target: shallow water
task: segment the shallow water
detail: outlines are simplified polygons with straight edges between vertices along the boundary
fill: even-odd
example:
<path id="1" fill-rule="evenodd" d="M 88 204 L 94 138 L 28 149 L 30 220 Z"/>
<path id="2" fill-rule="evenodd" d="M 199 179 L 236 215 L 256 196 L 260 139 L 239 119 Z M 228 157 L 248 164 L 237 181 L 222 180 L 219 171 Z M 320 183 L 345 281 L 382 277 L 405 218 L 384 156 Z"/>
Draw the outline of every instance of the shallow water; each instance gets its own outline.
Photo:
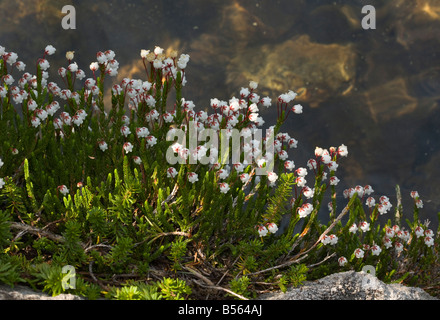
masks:
<path id="1" fill-rule="evenodd" d="M 259 81 L 259 92 L 271 94 L 272 98 L 288 90 L 307 89 L 303 98 L 304 114 L 287 119 L 284 130 L 299 141 L 299 148 L 290 153 L 298 167 L 305 164 L 317 146 L 326 147 L 347 144 L 349 157 L 343 160 L 337 174 L 341 178 L 340 191 L 349 186 L 372 184 L 376 197 L 385 194 L 395 201 L 394 188 L 397 183 L 401 186 L 406 212 L 411 215 L 412 204 L 408 192 L 418 190 L 426 206 L 420 213 L 421 219 L 437 220 L 436 215 L 440 210 L 440 107 L 440 0 L 349 1 L 299 0 L 235 0 L 212 1 L 200 0 L 172 1 L 70 1 L 76 7 L 76 30 L 64 30 L 61 26 L 63 0 L 33 0 L 11 1 L 1 0 L 0 5 L 0 42 L 7 50 L 17 52 L 31 73 L 38 53 L 49 43 L 57 47 L 57 53 L 50 59 L 53 71 L 66 64 L 65 51 L 75 50 L 78 63 L 86 72 L 97 51 L 111 49 L 115 51 L 121 77 L 142 77 L 139 55 L 140 49 L 153 49 L 155 45 L 174 48 L 191 55 L 188 71 L 188 85 L 183 94 L 200 108 L 206 108 L 213 97 L 225 100 L 234 95 L 251 80 Z M 376 9 L 376 30 L 365 30 L 361 27 L 362 7 L 371 3 Z M 269 109 L 264 115 L 267 123 L 272 123 L 274 116 Z"/>

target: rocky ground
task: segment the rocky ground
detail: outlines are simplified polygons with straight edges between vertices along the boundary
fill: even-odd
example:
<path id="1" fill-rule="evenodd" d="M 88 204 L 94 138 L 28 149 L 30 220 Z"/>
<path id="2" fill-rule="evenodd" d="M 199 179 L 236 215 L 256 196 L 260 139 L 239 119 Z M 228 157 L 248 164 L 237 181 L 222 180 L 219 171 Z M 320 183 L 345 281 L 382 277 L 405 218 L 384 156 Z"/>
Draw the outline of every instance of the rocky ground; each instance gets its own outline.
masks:
<path id="1" fill-rule="evenodd" d="M 438 300 L 431 296 L 422 289 L 413 287 L 409 287 L 399 284 L 385 284 L 369 273 L 349 271 L 348 272 L 336 273 L 315 281 L 307 282 L 303 286 L 295 288 L 289 288 L 286 293 L 280 292 L 269 293 L 263 295 L 258 299 L 265 300 Z M 23 286 L 16 286 L 13 288 L 4 285 L 0 285 L 0 300 L 81 300 L 81 297 L 70 294 L 63 294 L 53 297 L 43 293 L 34 291 L 27 287 Z"/>

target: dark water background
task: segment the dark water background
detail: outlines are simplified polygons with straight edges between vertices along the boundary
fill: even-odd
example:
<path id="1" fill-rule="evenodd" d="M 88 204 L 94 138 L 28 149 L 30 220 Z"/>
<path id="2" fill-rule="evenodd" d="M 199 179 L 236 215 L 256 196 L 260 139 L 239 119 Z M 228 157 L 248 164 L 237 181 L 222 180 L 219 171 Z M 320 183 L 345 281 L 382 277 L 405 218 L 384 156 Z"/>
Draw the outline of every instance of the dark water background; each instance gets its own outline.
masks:
<path id="1" fill-rule="evenodd" d="M 258 81 L 261 95 L 270 94 L 273 100 L 288 89 L 297 90 L 301 87 L 307 90 L 301 101 L 305 113 L 288 119 L 283 129 L 299 141 L 299 147 L 290 154 L 297 166 L 304 166 L 316 147 L 338 146 L 342 143 L 348 146 L 349 156 L 342 161 L 338 171 L 340 194 L 347 187 L 372 184 L 376 197 L 387 194 L 395 205 L 395 185 L 400 184 L 407 216 L 412 214 L 411 190 L 418 190 L 425 206 L 420 215 L 421 220 L 431 219 L 435 225 L 440 207 L 440 0 L 355 0 L 351 1 L 297 0 L 227 0 L 103 1 L 22 0 L 18 1 L 0 0 L 0 44 L 17 53 L 27 65 L 27 71 L 33 73 L 36 59 L 41 56 L 45 46 L 52 43 L 57 49 L 56 55 L 50 57 L 52 73 L 66 64 L 65 51 L 76 50 L 75 60 L 90 77 L 88 66 L 94 61 L 96 52 L 113 49 L 120 64 L 119 77 L 142 77 L 139 55 L 141 49 L 154 49 L 155 45 L 177 49 L 191 56 L 188 68 L 188 84 L 183 95 L 189 100 L 193 100 L 198 108 L 208 108 L 210 98 L 229 99 L 251 80 Z M 361 28 L 362 8 L 366 3 L 376 7 L 376 30 L 365 30 Z M 62 6 L 70 4 L 76 8 L 76 30 L 62 30 Z M 263 113 L 267 124 L 274 124 L 274 111 L 268 110 Z M 49 81 L 60 82 L 54 73 Z"/>

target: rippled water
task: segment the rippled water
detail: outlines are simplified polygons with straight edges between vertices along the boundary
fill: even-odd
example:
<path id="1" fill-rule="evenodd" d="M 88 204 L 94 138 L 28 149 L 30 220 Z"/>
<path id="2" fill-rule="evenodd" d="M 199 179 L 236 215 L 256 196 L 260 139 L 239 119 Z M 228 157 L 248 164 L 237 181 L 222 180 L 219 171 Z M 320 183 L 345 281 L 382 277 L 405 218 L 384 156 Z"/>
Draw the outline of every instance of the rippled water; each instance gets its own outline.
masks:
<path id="1" fill-rule="evenodd" d="M 249 80 L 258 80 L 260 92 L 275 96 L 289 89 L 306 89 L 301 101 L 304 106 L 304 114 L 289 119 L 283 129 L 300 141 L 299 148 L 291 153 L 298 167 L 313 154 L 315 146 L 327 147 L 344 143 L 349 147 L 349 156 L 337 170 L 343 187 L 371 184 L 378 195 L 386 194 L 392 199 L 396 183 L 401 186 L 407 211 L 411 205 L 409 191 L 418 190 L 425 204 L 421 219 L 436 219 L 436 213 L 440 211 L 440 49 L 440 0 L 346 1 L 302 0 L 232 0 L 212 1 L 200 0 L 172 1 L 87 1 L 35 0 L 10 1 L 2 0 L 0 4 L 0 44 L 17 53 L 31 71 L 38 54 L 49 43 L 59 50 L 50 60 L 54 70 L 66 64 L 64 51 L 75 50 L 77 63 L 86 70 L 99 50 L 113 49 L 121 66 L 119 73 L 121 77 L 141 77 L 140 49 L 152 49 L 156 45 L 175 48 L 191 55 L 185 98 L 195 101 L 197 107 L 206 108 L 213 97 L 226 100 L 248 84 Z M 63 30 L 61 26 L 61 9 L 67 3 L 76 7 L 76 30 Z M 365 30 L 361 28 L 362 6 L 372 4 L 377 10 L 376 30 Z M 268 124 L 273 116 L 269 110 L 264 115 Z"/>

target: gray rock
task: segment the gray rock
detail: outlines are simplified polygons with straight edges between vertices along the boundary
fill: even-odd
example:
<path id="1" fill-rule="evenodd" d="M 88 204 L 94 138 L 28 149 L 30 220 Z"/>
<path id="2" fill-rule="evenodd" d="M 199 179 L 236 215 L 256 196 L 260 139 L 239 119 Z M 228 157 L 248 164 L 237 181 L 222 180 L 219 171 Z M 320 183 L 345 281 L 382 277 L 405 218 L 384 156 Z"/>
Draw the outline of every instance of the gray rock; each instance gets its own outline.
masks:
<path id="1" fill-rule="evenodd" d="M 312 282 L 306 282 L 303 286 L 295 288 L 289 288 L 286 293 L 280 292 L 271 293 L 260 296 L 261 300 L 438 300 L 431 296 L 420 288 L 413 287 L 409 287 L 399 284 L 386 284 L 374 276 L 368 273 L 362 272 L 346 271 L 348 272 L 336 273 Z"/>
<path id="2" fill-rule="evenodd" d="M 81 300 L 84 298 L 70 294 L 62 294 L 53 297 L 45 293 L 35 291 L 27 287 L 18 285 L 12 288 L 6 285 L 0 285 L 0 300 Z"/>

